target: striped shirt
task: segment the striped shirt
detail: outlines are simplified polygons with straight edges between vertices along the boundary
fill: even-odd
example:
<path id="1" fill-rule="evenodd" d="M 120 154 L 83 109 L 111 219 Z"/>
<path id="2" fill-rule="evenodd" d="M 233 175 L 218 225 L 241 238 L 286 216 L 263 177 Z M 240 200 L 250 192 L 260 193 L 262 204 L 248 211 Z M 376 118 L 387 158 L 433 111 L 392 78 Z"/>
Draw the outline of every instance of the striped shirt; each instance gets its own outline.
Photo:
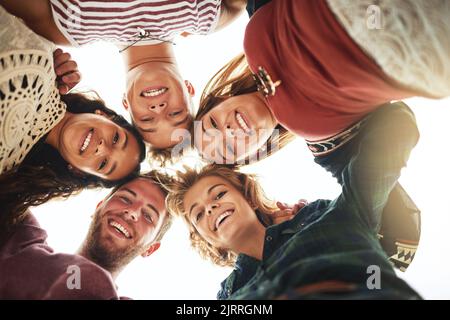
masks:
<path id="1" fill-rule="evenodd" d="M 79 46 L 99 40 L 110 41 L 119 45 L 127 45 L 139 39 L 144 30 L 147 36 L 136 45 L 156 44 L 166 40 L 170 40 L 181 33 L 186 32 L 191 34 L 204 35 L 213 31 L 219 21 L 221 0 L 132 0 L 110 1 L 105 0 L 99 1 L 77 0 L 50 0 L 54 20 L 59 29 L 73 46 Z"/>

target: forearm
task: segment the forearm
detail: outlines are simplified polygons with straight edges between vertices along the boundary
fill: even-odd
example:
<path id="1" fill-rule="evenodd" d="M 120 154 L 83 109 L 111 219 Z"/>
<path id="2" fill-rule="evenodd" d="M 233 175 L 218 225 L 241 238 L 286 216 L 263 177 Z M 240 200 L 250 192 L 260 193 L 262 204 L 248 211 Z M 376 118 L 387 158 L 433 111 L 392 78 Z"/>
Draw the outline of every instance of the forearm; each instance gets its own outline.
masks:
<path id="1" fill-rule="evenodd" d="M 358 144 L 341 174 L 340 181 L 342 185 L 342 199 L 351 208 L 368 224 L 370 228 L 378 231 L 381 221 L 381 215 L 388 199 L 390 193 L 396 184 L 400 176 L 402 168 L 406 166 L 411 151 L 417 143 L 419 135 L 414 116 L 407 108 L 391 105 L 376 112 L 359 134 Z"/>

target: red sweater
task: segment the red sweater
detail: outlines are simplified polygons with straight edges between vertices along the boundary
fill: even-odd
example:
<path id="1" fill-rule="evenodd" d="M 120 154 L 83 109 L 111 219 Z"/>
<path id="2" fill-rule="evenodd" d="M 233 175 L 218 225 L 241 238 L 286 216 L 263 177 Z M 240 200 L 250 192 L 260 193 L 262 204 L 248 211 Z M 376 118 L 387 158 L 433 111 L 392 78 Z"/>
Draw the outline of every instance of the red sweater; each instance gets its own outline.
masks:
<path id="1" fill-rule="evenodd" d="M 363 52 L 344 30 L 326 4 L 325 0 L 274 0 L 255 12 L 247 27 L 244 42 L 244 49 L 250 67 L 255 74 L 259 66 L 265 68 L 273 81 L 282 80 L 282 84 L 276 90 L 276 94 L 268 99 L 268 104 L 279 123 L 292 132 L 311 141 L 324 139 L 339 133 L 361 119 L 382 104 L 394 100 L 400 100 L 417 94 L 403 88 L 385 75 L 376 63 Z"/>
<path id="2" fill-rule="evenodd" d="M 11 237 L 0 249 L 0 299 L 25 299 L 30 300 L 53 299 L 119 299 L 113 280 L 109 272 L 89 260 L 79 255 L 56 253 L 46 242 L 47 235 L 45 230 L 41 229 L 36 219 L 30 214 L 15 230 Z M 70 267 L 77 266 L 80 272 L 80 288 L 69 289 L 67 283 L 71 283 L 71 277 L 74 273 Z"/>

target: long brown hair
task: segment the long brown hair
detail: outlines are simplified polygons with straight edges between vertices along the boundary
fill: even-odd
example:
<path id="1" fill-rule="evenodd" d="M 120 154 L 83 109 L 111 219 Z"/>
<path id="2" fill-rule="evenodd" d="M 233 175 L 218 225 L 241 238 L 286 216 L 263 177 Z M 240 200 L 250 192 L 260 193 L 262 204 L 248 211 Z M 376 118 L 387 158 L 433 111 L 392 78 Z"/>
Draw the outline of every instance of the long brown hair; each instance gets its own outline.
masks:
<path id="1" fill-rule="evenodd" d="M 199 108 L 195 117 L 195 121 L 200 121 L 204 115 L 226 99 L 232 96 L 236 96 L 251 93 L 257 91 L 257 86 L 244 54 L 242 53 L 234 58 L 224 66 L 212 77 L 203 90 L 200 100 Z M 282 148 L 295 139 L 295 135 L 282 126 L 278 124 L 274 130 L 278 130 L 279 134 L 270 136 L 266 143 L 267 149 L 264 154 L 260 153 L 249 157 L 245 162 L 247 164 L 256 160 L 260 160 L 271 155 L 278 150 Z"/>
<path id="2" fill-rule="evenodd" d="M 5 234 L 7 229 L 24 218 L 29 207 L 41 205 L 54 198 L 66 198 L 73 194 L 78 193 L 85 188 L 112 187 L 130 180 L 139 174 L 140 164 L 136 167 L 130 175 L 118 181 L 108 181 L 92 175 L 84 174 L 80 175 L 69 170 L 68 164 L 62 157 L 57 150 L 45 142 L 44 136 L 31 150 L 22 163 L 11 170 L 0 175 L 0 202 L 2 207 L 0 214 L 0 233 Z M 122 117 L 106 106 L 103 100 L 91 93 L 72 93 L 60 97 L 67 104 L 67 111 L 74 113 L 94 113 L 96 109 L 103 111 L 109 119 L 130 132 L 137 139 L 140 150 L 140 163 L 145 157 L 145 147 L 142 138 L 135 128 Z"/>
<path id="3" fill-rule="evenodd" d="M 278 210 L 275 203 L 268 198 L 257 181 L 255 175 L 242 173 L 237 170 L 223 165 L 212 164 L 204 167 L 200 170 L 185 168 L 185 172 L 178 172 L 177 177 L 172 180 L 170 184 L 164 184 L 169 193 L 166 202 L 167 207 L 170 213 L 182 217 L 189 229 L 189 235 L 192 247 L 197 250 L 202 257 L 211 261 L 215 264 L 221 266 L 233 266 L 238 254 L 232 251 L 214 247 L 204 239 L 190 221 L 184 207 L 184 198 L 189 189 L 202 179 L 206 177 L 213 176 L 219 177 L 224 179 L 240 192 L 247 201 L 257 208 L 256 213 L 262 224 L 267 226 L 271 224 L 270 213 Z"/>

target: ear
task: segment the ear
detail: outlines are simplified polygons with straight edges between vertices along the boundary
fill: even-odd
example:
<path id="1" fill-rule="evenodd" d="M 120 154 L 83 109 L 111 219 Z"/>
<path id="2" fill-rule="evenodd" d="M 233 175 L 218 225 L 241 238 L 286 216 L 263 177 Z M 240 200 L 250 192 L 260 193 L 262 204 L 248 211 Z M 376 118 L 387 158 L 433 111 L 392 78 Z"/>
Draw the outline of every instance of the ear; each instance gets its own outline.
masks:
<path id="1" fill-rule="evenodd" d="M 249 200 L 248 202 L 251 208 L 254 210 L 258 209 L 258 206 L 253 203 L 253 201 Z"/>
<path id="2" fill-rule="evenodd" d="M 122 100 L 123 107 L 128 111 L 129 107 L 128 100 L 127 102 L 126 96 L 124 93 Z"/>
<path id="3" fill-rule="evenodd" d="M 195 94 L 195 89 L 191 82 L 187 80 L 184 80 L 184 82 L 188 90 L 188 94 L 189 92 L 190 96 L 194 96 Z"/>
<path id="4" fill-rule="evenodd" d="M 153 244 L 140 256 L 145 257 L 147 257 L 151 255 L 153 253 L 160 248 L 160 242 L 157 242 Z"/>

